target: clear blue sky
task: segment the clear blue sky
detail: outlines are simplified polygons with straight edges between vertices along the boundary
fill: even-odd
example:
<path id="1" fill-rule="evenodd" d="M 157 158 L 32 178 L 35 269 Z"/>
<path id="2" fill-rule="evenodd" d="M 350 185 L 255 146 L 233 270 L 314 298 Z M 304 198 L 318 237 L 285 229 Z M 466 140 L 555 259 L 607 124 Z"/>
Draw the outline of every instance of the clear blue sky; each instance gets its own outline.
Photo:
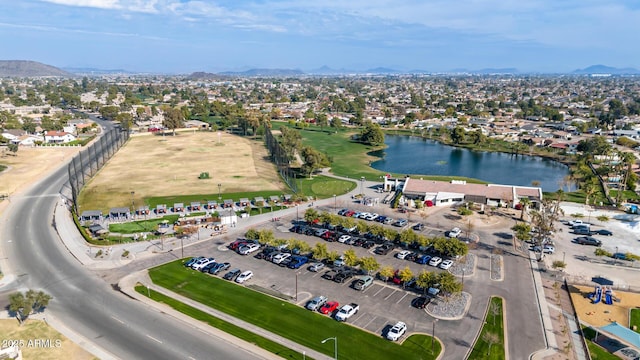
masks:
<path id="1" fill-rule="evenodd" d="M 0 0 L 0 60 L 34 60 L 60 67 L 89 67 L 154 72 L 187 73 L 194 71 L 244 70 L 250 68 L 293 68 L 307 70 L 324 66 L 356 70 L 383 67 L 407 70 L 445 71 L 460 68 L 472 69 L 513 67 L 523 71 L 563 72 L 598 64 L 620 67 L 640 67 L 640 0 L 251 0 L 199 0 Z"/>

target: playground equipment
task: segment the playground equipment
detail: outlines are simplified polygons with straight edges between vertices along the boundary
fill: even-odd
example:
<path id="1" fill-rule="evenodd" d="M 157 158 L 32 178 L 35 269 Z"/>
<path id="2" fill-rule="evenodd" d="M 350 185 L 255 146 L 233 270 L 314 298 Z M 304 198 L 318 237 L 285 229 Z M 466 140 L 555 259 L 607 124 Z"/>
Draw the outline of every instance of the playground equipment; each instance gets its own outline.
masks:
<path id="1" fill-rule="evenodd" d="M 597 304 L 601 301 L 608 305 L 612 305 L 614 301 L 616 302 L 620 302 L 620 299 L 616 297 L 611 287 L 604 287 L 604 288 L 599 285 L 597 285 L 592 293 L 588 296 L 592 301 L 593 304 Z M 602 298 L 604 294 L 604 299 Z"/>
<path id="2" fill-rule="evenodd" d="M 595 287 L 594 292 L 589 295 L 589 297 L 592 301 L 593 304 L 596 304 L 600 302 L 602 298 L 602 287 L 598 285 L 598 286 Z"/>

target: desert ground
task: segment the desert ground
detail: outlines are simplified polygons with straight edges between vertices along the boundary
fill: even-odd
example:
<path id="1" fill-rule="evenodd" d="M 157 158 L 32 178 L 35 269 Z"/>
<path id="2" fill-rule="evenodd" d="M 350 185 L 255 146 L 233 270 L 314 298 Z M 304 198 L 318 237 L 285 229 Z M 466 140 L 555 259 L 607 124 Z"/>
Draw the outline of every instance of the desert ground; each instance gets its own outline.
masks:
<path id="1" fill-rule="evenodd" d="M 9 167 L 0 173 L 0 195 L 4 194 L 10 195 L 41 178 L 47 173 L 57 168 L 63 163 L 67 161 L 74 155 L 80 151 L 81 147 L 50 147 L 28 148 L 20 147 L 16 156 L 5 154 L 0 154 L 0 164 L 7 166 Z"/>
<path id="2" fill-rule="evenodd" d="M 50 326 L 41 320 L 31 319 L 27 320 L 21 327 L 15 319 L 5 319 L 0 321 L 0 333 L 4 340 L 14 340 L 22 341 L 23 345 L 21 348 L 23 359 L 53 360 L 58 359 L 72 359 L 76 360 L 95 359 L 95 357 L 59 333 Z"/>
<path id="3" fill-rule="evenodd" d="M 274 166 L 268 158 L 268 152 L 262 143 L 226 133 L 183 131 L 173 136 L 168 134 L 164 136 L 147 133 L 133 135 L 127 144 L 117 152 L 90 182 L 85 187 L 80 196 L 81 209 L 106 209 L 119 206 L 130 206 L 132 202 L 143 205 L 145 197 L 197 194 L 218 194 L 218 184 L 221 184 L 222 193 L 246 191 L 273 190 L 284 189 Z M 202 172 L 209 172 L 210 179 L 197 179 Z"/>

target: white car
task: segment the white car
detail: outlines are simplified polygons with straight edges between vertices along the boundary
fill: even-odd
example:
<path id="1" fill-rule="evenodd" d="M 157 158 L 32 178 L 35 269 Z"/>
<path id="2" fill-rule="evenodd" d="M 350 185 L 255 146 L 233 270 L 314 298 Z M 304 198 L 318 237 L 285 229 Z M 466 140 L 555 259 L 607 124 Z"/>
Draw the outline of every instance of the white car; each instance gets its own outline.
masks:
<path id="1" fill-rule="evenodd" d="M 442 269 L 447 270 L 453 265 L 453 261 L 449 259 L 445 260 L 443 260 L 441 264 L 438 266 Z"/>
<path id="2" fill-rule="evenodd" d="M 338 242 L 343 243 L 347 242 L 347 241 L 352 238 L 350 237 L 352 236 L 348 235 L 344 234 L 346 235 L 341 235 L 338 240 Z"/>
<path id="3" fill-rule="evenodd" d="M 206 258 L 196 262 L 192 267 L 194 270 L 198 270 L 199 271 L 207 265 L 216 261 L 215 260 L 214 258 Z"/>
<path id="4" fill-rule="evenodd" d="M 242 255 L 246 255 L 256 251 L 259 250 L 260 246 L 259 244 L 252 243 L 250 244 L 249 244 L 242 246 L 238 249 L 238 253 Z"/>
<path id="5" fill-rule="evenodd" d="M 396 254 L 396 258 L 401 259 L 405 259 L 407 255 L 411 254 L 411 251 L 405 250 L 403 250 Z"/>
<path id="6" fill-rule="evenodd" d="M 287 253 L 280 253 L 273 257 L 272 262 L 276 264 L 280 264 L 291 256 L 291 254 Z"/>
<path id="7" fill-rule="evenodd" d="M 375 213 L 371 213 L 373 214 L 369 214 L 365 219 L 370 221 L 374 221 L 378 216 L 379 218 L 379 214 Z"/>
<path id="8" fill-rule="evenodd" d="M 317 272 L 324 268 L 325 266 L 325 264 L 320 262 L 316 262 L 318 263 L 315 263 L 310 266 L 309 267 L 309 271 L 316 272 Z"/>
<path id="9" fill-rule="evenodd" d="M 442 261 L 443 260 L 439 257 L 435 256 L 429 261 L 429 265 L 432 266 L 437 267 Z"/>
<path id="10" fill-rule="evenodd" d="M 407 329 L 407 325 L 403 322 L 399 321 L 389 330 L 386 337 L 387 339 L 392 341 L 396 341 L 403 335 L 404 335 Z"/>
<path id="11" fill-rule="evenodd" d="M 243 283 L 253 277 L 253 272 L 249 270 L 248 270 L 246 271 L 245 271 L 238 276 L 235 281 L 238 283 Z"/>
<path id="12" fill-rule="evenodd" d="M 448 236 L 448 237 L 453 238 L 457 238 L 461 233 L 461 229 L 457 227 L 456 227 L 449 231 Z"/>

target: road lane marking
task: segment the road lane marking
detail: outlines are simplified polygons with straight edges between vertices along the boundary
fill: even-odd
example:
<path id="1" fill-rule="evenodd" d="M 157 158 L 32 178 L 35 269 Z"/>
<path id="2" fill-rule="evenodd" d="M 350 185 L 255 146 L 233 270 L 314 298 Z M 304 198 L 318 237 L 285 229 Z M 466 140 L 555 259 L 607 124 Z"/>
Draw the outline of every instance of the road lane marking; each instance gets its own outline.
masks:
<path id="1" fill-rule="evenodd" d="M 121 324 L 125 324 L 125 322 L 119 319 L 114 316 L 111 316 L 111 318 L 121 323 Z"/>
<path id="2" fill-rule="evenodd" d="M 374 294 L 373 295 L 374 297 L 378 295 L 381 291 L 385 289 L 385 287 L 381 287 L 380 290 L 379 290 Z"/>
<path id="3" fill-rule="evenodd" d="M 151 339 L 161 344 L 162 344 L 162 341 L 159 340 L 147 334 L 146 336 Z"/>

